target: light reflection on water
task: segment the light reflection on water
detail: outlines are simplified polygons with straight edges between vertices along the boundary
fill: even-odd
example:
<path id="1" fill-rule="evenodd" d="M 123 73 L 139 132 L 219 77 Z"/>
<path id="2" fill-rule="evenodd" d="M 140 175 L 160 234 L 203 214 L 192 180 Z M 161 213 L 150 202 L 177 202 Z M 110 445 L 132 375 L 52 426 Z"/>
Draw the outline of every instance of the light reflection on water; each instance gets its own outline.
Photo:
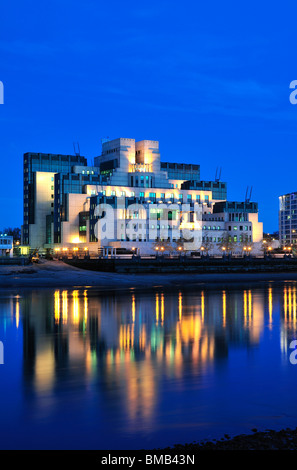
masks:
<path id="1" fill-rule="evenodd" d="M 0 409 L 1 415 L 0 448 L 152 448 L 248 431 L 252 428 L 277 428 L 297 425 L 294 397 L 297 381 L 297 368 L 289 363 L 290 341 L 296 338 L 296 284 L 290 282 L 277 287 L 271 283 L 260 288 L 203 290 L 170 292 L 159 289 L 148 294 L 132 290 L 126 295 L 118 294 L 103 295 L 87 289 L 25 292 L 20 295 L 3 293 L 0 297 L 0 340 L 4 341 L 5 365 L 0 367 Z"/>

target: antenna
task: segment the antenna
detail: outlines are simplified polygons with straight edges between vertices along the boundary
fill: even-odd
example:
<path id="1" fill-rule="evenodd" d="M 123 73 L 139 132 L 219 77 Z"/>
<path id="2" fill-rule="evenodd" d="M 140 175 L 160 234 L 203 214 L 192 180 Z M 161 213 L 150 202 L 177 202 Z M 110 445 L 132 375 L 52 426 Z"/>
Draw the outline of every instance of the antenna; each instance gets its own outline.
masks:
<path id="1" fill-rule="evenodd" d="M 73 142 L 73 144 L 74 152 L 76 156 L 80 156 L 80 147 L 78 141 L 77 143 Z"/>
<path id="2" fill-rule="evenodd" d="M 219 182 L 221 178 L 222 167 L 217 167 L 215 177 L 215 182 Z"/>

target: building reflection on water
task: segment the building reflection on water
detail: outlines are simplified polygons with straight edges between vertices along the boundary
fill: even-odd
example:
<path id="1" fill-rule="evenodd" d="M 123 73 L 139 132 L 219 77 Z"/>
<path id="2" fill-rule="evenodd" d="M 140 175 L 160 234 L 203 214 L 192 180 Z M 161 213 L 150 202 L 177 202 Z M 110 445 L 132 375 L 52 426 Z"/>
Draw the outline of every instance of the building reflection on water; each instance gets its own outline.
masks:
<path id="1" fill-rule="evenodd" d="M 99 388 L 108 402 L 110 396 L 125 408 L 131 422 L 140 416 L 145 420 L 152 419 L 158 400 L 158 392 L 164 378 L 175 379 L 175 386 L 185 388 L 184 379 L 188 374 L 202 378 L 206 369 L 208 375 L 216 367 L 221 367 L 227 362 L 230 348 L 251 348 L 258 345 L 266 327 L 271 330 L 275 321 L 280 321 L 280 345 L 282 353 L 287 354 L 288 342 L 296 333 L 296 285 L 288 282 L 281 290 L 270 285 L 264 289 L 226 290 L 201 290 L 196 293 L 177 290 L 175 294 L 161 291 L 146 294 L 131 290 L 128 295 L 118 294 L 101 295 L 91 290 L 58 290 L 50 294 L 39 291 L 9 298 L 11 317 L 17 329 L 23 329 L 23 375 L 26 388 L 38 395 L 52 394 L 63 385 L 70 388 L 94 386 Z"/>
<path id="2" fill-rule="evenodd" d="M 281 301 L 281 336 L 280 340 L 281 346 L 281 350 L 285 359 L 287 359 L 288 355 L 290 352 L 289 346 L 291 341 L 297 339 L 297 289 L 296 284 L 286 283 L 283 289 L 283 295 Z"/>

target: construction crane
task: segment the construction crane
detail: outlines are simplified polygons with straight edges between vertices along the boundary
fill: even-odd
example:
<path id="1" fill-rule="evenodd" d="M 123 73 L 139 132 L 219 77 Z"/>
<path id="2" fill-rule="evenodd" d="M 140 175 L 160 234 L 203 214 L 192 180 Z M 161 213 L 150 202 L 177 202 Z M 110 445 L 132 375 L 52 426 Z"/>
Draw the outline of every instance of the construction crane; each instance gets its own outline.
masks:
<path id="1" fill-rule="evenodd" d="M 252 188 L 253 188 L 251 185 L 250 192 L 249 191 L 249 187 L 250 186 L 247 186 L 245 198 L 245 202 L 248 203 L 250 202 L 252 193 Z M 249 194 L 247 193 L 249 192 Z"/>

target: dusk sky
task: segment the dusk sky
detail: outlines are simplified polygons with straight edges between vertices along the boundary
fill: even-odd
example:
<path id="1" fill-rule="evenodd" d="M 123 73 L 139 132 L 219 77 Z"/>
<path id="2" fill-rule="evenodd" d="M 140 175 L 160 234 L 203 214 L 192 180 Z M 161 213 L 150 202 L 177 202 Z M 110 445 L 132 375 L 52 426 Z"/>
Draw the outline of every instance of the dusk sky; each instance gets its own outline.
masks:
<path id="1" fill-rule="evenodd" d="M 222 166 L 222 180 L 228 182 L 228 200 L 244 200 L 247 186 L 253 186 L 252 200 L 259 202 L 259 220 L 264 222 L 264 232 L 278 230 L 278 195 L 297 190 L 296 168 L 297 146 L 297 107 L 289 103 L 290 82 L 297 79 L 296 2 L 281 2 L 280 6 L 266 1 L 233 2 L 159 1 L 62 1 L 40 2 L 28 1 L 0 2 L 0 79 L 4 84 L 4 105 L 0 105 L 0 147 L 1 169 L 0 177 L 1 227 L 22 225 L 22 156 L 26 151 L 73 154 L 73 142 L 79 142 L 81 153 L 90 160 L 101 153 L 101 138 L 129 137 L 137 140 L 148 139 L 160 141 L 161 160 L 166 161 L 201 164 L 201 179 L 214 179 L 217 166 Z"/>

